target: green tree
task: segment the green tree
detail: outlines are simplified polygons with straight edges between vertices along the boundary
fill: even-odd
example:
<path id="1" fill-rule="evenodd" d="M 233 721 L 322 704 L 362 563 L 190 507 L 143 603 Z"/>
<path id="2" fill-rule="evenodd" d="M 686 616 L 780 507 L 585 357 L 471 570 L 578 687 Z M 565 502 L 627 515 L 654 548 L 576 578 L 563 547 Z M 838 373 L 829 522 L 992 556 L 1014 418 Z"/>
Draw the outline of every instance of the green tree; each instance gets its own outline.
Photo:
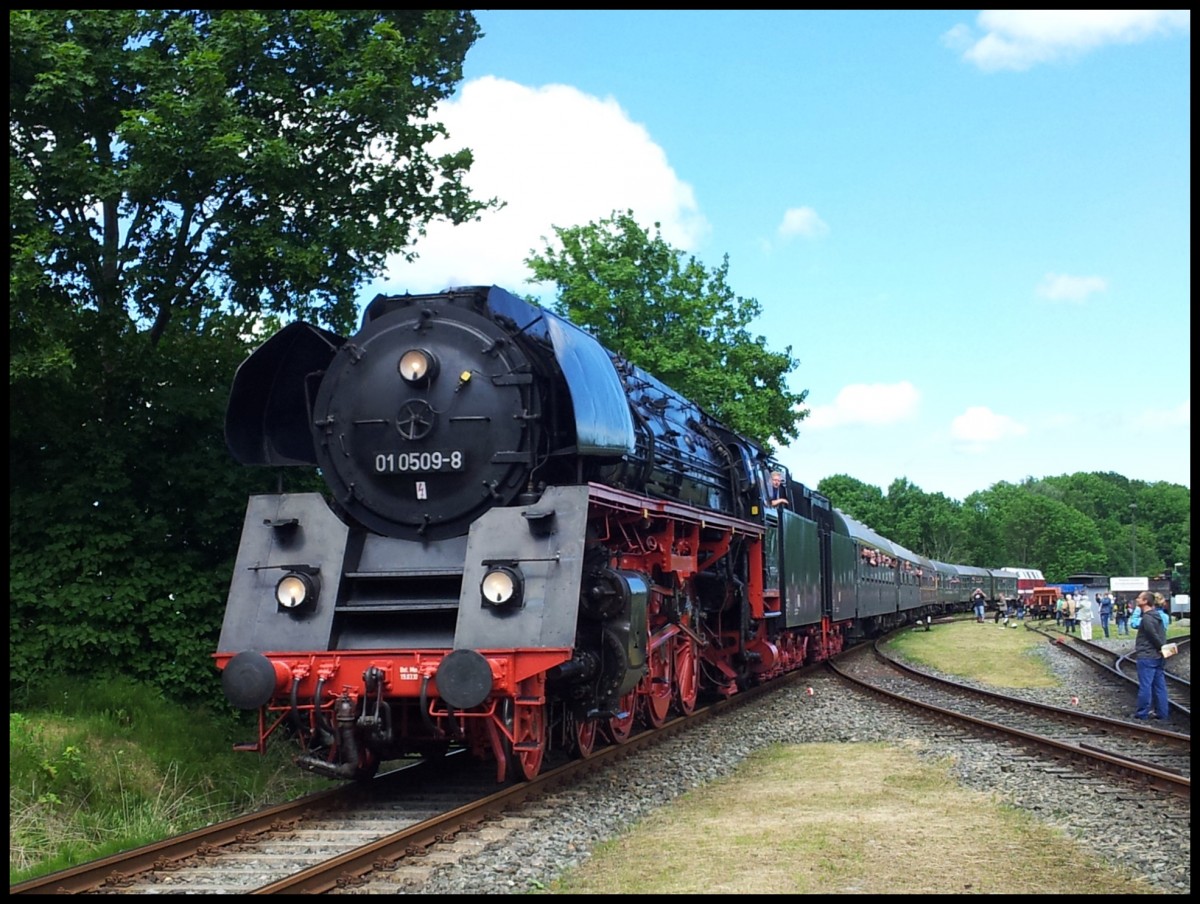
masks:
<path id="1" fill-rule="evenodd" d="M 436 103 L 453 92 L 479 28 L 467 10 L 17 10 L 10 16 L 10 695 L 45 675 L 124 671 L 182 694 L 216 681 L 210 662 L 248 493 L 313 486 L 312 472 L 275 473 L 233 466 L 221 430 L 228 387 L 258 328 L 273 318 L 302 316 L 342 330 L 353 322 L 357 287 L 393 254 L 410 255 L 426 224 L 437 217 L 460 223 L 492 206 L 471 199 L 461 181 L 472 160 L 469 150 L 437 155 L 432 149 L 446 129 L 430 118 Z"/>
<path id="2" fill-rule="evenodd" d="M 1082 514 L 1068 507 L 1049 511 L 1046 521 L 1046 530 L 1041 539 L 1041 560 L 1045 563 L 1042 569 L 1048 580 L 1055 582 L 1063 581 L 1072 574 L 1087 573 L 1102 573 L 1106 561 L 1104 549 L 1094 522 Z"/>
<path id="3" fill-rule="evenodd" d="M 985 501 L 990 518 L 995 522 L 993 530 L 996 544 L 996 556 L 1002 567 L 1035 568 L 1044 572 L 1043 563 L 1038 557 L 1044 526 L 1044 510 L 1051 500 L 1031 492 L 1025 487 L 1002 482 L 979 494 L 974 494 Z"/>
<path id="4" fill-rule="evenodd" d="M 1092 519 L 1075 508 L 1038 489 L 1035 481 L 1019 486 L 1003 483 L 969 497 L 967 505 L 977 511 L 985 510 L 991 522 L 989 530 L 997 540 L 996 554 L 1006 565 L 1037 568 L 1052 582 L 1062 582 L 1068 575 L 1084 572 L 1102 572 L 1106 561 L 1106 554 L 1099 530 Z"/>
<path id="5" fill-rule="evenodd" d="M 215 689 L 216 677 L 211 661 L 248 494 L 268 489 L 276 475 L 234 466 L 226 450 L 221 428 L 229 378 L 246 351 L 238 317 L 213 315 L 198 334 L 172 327 L 156 350 L 135 336 L 117 338 L 126 367 L 104 374 L 103 380 L 54 377 L 23 381 L 10 444 L 10 700 L 50 675 L 123 674 L 149 681 L 180 698 Z M 91 377 L 102 371 L 100 350 L 64 332 L 80 375 Z M 306 488 L 304 473 L 284 474 L 288 487 Z"/>
<path id="6" fill-rule="evenodd" d="M 912 551 L 939 561 L 991 567 L 1022 567 L 1039 569 L 1053 582 L 1075 573 L 1094 572 L 1116 575 L 1130 573 L 1131 541 L 1128 500 L 1138 499 L 1137 546 L 1140 575 L 1170 571 L 1175 562 L 1182 562 L 1181 573 L 1190 571 L 1190 492 L 1186 487 L 1165 483 L 1144 484 L 1115 474 L 1076 474 L 1039 480 L 1029 479 L 1018 485 L 1001 482 L 971 495 L 961 505 L 939 494 L 926 494 L 905 478 L 894 480 L 885 496 L 880 489 L 843 474 L 824 479 L 817 488 L 841 510 Z"/>
<path id="7" fill-rule="evenodd" d="M 807 390 L 795 394 L 787 387 L 787 375 L 800 363 L 791 357 L 791 346 L 779 352 L 766 349 L 764 336 L 752 336 L 748 326 L 762 312 L 758 301 L 736 296 L 727 284 L 728 258 L 712 271 L 662 240 L 657 222 L 653 238 L 635 221 L 632 211 L 614 212 L 610 218 L 582 226 L 554 228 L 559 246 L 546 241 L 543 251 L 525 259 L 537 280 L 557 283 L 556 311 L 596 337 L 603 345 L 647 371 L 709 412 L 723 424 L 758 441 L 769 450 L 797 437 Z"/>
<path id="8" fill-rule="evenodd" d="M 923 541 L 919 550 L 929 558 L 946 563 L 958 563 L 975 564 L 964 559 L 963 552 L 966 547 L 966 529 L 964 525 L 960 506 L 940 494 L 935 495 L 941 498 L 930 508 L 927 521 L 922 525 Z"/>
<path id="9" fill-rule="evenodd" d="M 429 118 L 435 104 L 455 90 L 466 52 L 479 34 L 472 14 L 459 10 L 39 10 L 10 11 L 10 167 L 14 264 L 26 282 L 39 272 L 50 291 L 37 301 L 98 311 L 105 335 L 118 331 L 131 319 L 158 342 L 175 312 L 227 305 L 320 317 L 339 329 L 353 322 L 356 287 L 381 270 L 389 254 L 413 255 L 412 244 L 434 217 L 462 223 L 488 206 L 470 198 L 461 178 L 473 161 L 468 150 L 433 157 L 429 145 L 447 131 Z"/>
<path id="10" fill-rule="evenodd" d="M 1190 558 L 1190 492 L 1186 487 L 1165 482 L 1147 483 L 1112 473 L 1079 473 L 1050 477 L 1027 483 L 1030 491 L 1061 501 L 1094 520 L 1101 535 L 1106 552 L 1106 560 L 1102 571 L 1111 575 L 1135 573 L 1133 560 L 1136 547 L 1136 574 L 1153 576 L 1170 570 L 1176 561 L 1187 562 Z"/>
<path id="11" fill-rule="evenodd" d="M 820 481 L 816 490 L 828 498 L 835 507 L 887 537 L 891 528 L 891 518 L 882 490 L 848 475 L 839 474 L 827 477 Z"/>
<path id="12" fill-rule="evenodd" d="M 1000 555 L 1000 545 L 996 527 L 997 519 L 993 516 L 987 496 L 981 493 L 973 493 L 965 499 L 961 508 L 959 522 L 962 526 L 964 542 L 959 551 L 959 558 L 951 561 L 959 561 L 982 567 L 995 567 L 993 563 Z"/>
<path id="13" fill-rule="evenodd" d="M 817 490 L 828 497 L 835 507 L 918 555 L 948 563 L 967 562 L 968 531 L 964 528 L 962 506 L 940 493 L 928 495 L 905 478 L 894 480 L 885 496 L 881 489 L 845 475 L 832 475 L 819 482 Z"/>
<path id="14" fill-rule="evenodd" d="M 889 538 L 912 552 L 919 552 L 921 541 L 921 527 L 924 517 L 926 494 L 906 478 L 896 478 L 887 489 L 886 500 L 888 510 Z"/>
<path id="15" fill-rule="evenodd" d="M 1190 491 L 1181 485 L 1164 482 L 1146 484 L 1136 481 L 1132 483 L 1137 492 L 1138 558 L 1139 572 L 1144 575 L 1154 575 L 1172 570 L 1175 562 L 1190 563 Z M 1144 543 L 1141 533 L 1143 526 L 1151 530 L 1149 541 Z"/>
<path id="16" fill-rule="evenodd" d="M 899 478 L 889 486 L 886 501 L 895 531 L 895 537 L 903 546 L 926 557 L 945 562 L 963 561 L 983 565 L 988 557 L 981 553 L 971 554 L 968 549 L 969 534 L 964 525 L 963 506 L 949 499 L 942 493 L 927 494 L 905 478 Z"/>
<path id="17" fill-rule="evenodd" d="M 1029 484 L 1031 491 L 1043 493 L 1074 508 L 1095 521 L 1114 520 L 1128 522 L 1129 515 L 1128 507 L 1132 494 L 1131 480 L 1115 473 L 1079 472 L 1073 474 L 1047 477 Z"/>

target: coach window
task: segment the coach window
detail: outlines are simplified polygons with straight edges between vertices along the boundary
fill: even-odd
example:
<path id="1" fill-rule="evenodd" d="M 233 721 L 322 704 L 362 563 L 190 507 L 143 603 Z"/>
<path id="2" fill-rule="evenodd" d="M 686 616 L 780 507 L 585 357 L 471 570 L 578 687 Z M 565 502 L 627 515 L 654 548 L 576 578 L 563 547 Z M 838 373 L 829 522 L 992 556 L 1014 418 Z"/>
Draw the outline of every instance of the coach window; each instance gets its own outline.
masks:
<path id="1" fill-rule="evenodd" d="M 865 579 L 872 580 L 880 580 L 880 553 L 876 550 L 870 547 L 862 547 L 860 554 L 863 565 L 863 574 Z"/>

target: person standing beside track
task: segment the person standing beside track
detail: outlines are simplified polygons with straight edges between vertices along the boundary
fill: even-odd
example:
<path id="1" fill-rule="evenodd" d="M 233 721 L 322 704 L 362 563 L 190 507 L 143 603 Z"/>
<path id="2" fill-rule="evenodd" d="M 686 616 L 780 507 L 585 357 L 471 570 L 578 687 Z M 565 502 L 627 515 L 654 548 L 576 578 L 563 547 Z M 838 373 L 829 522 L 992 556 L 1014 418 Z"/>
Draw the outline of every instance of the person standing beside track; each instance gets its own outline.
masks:
<path id="1" fill-rule="evenodd" d="M 1162 654 L 1162 648 L 1166 643 L 1166 630 L 1160 618 L 1156 617 L 1154 598 L 1150 593 L 1144 591 L 1136 598 L 1141 617 L 1135 644 L 1135 652 L 1138 681 L 1137 707 L 1134 717 L 1139 720 L 1149 720 L 1153 706 L 1155 718 L 1163 722 L 1169 718 L 1169 704 L 1165 674 L 1165 660 Z"/>
<path id="2" fill-rule="evenodd" d="M 1129 620 L 1130 618 L 1130 606 L 1127 600 L 1122 599 L 1118 596 L 1114 602 L 1113 607 L 1115 621 L 1118 636 L 1128 636 L 1130 632 Z"/>
<path id="3" fill-rule="evenodd" d="M 977 623 L 985 623 L 985 618 L 986 598 L 984 592 L 980 589 L 976 589 L 972 596 L 972 601 Z"/>
<path id="4" fill-rule="evenodd" d="M 1110 637 L 1109 624 L 1113 614 L 1113 601 L 1110 593 L 1104 592 L 1098 597 L 1098 607 L 1101 625 L 1105 639 Z"/>
<path id="5" fill-rule="evenodd" d="M 1080 631 L 1081 640 L 1092 641 L 1093 615 L 1093 609 L 1092 604 L 1086 592 L 1081 594 L 1076 605 L 1076 616 Z"/>
<path id="6" fill-rule="evenodd" d="M 1068 592 L 1065 598 L 1064 621 L 1064 629 L 1066 633 L 1074 634 L 1077 624 L 1077 606 L 1076 599 L 1073 593 Z"/>

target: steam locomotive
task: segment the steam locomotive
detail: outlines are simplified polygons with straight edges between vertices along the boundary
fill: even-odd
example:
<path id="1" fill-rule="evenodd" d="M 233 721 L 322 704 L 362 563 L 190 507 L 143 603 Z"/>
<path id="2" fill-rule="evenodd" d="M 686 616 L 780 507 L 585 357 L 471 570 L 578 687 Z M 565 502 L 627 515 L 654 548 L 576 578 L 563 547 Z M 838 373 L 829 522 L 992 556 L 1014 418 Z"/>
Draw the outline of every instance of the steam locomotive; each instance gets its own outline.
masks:
<path id="1" fill-rule="evenodd" d="M 625 742 L 638 725 L 660 726 L 674 713 L 690 713 L 701 699 L 723 698 L 908 622 L 965 607 L 975 587 L 984 587 L 992 603 L 1016 596 L 1016 576 L 932 561 L 905 550 L 835 509 L 827 498 L 795 481 L 765 451 L 564 319 L 495 286 L 457 288 L 430 295 L 377 296 L 366 308 L 360 330 L 348 339 L 301 321 L 282 328 L 245 360 L 236 372 L 227 409 L 226 439 L 234 458 L 245 465 L 317 467 L 329 492 L 260 494 L 249 499 L 216 658 L 226 698 L 237 708 L 258 711 L 258 739 L 240 747 L 261 752 L 276 733 L 293 735 L 299 766 L 338 780 L 370 777 L 383 761 L 411 756 L 440 757 L 456 747 L 495 764 L 497 781 L 534 778 L 552 750 L 586 758 L 600 744 Z M 771 472 L 786 474 L 781 491 L 771 490 Z"/>

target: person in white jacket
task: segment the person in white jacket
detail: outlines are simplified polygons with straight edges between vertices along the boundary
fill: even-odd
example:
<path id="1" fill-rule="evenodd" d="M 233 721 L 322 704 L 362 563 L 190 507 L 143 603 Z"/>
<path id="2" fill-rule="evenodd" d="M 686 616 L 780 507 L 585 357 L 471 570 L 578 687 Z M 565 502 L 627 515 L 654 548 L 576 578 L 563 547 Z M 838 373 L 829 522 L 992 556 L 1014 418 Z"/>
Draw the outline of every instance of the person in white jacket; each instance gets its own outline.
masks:
<path id="1" fill-rule="evenodd" d="M 1092 632 L 1094 609 L 1091 601 L 1086 593 L 1082 593 L 1076 603 L 1076 616 L 1080 629 L 1080 639 L 1087 641 L 1092 641 Z"/>

